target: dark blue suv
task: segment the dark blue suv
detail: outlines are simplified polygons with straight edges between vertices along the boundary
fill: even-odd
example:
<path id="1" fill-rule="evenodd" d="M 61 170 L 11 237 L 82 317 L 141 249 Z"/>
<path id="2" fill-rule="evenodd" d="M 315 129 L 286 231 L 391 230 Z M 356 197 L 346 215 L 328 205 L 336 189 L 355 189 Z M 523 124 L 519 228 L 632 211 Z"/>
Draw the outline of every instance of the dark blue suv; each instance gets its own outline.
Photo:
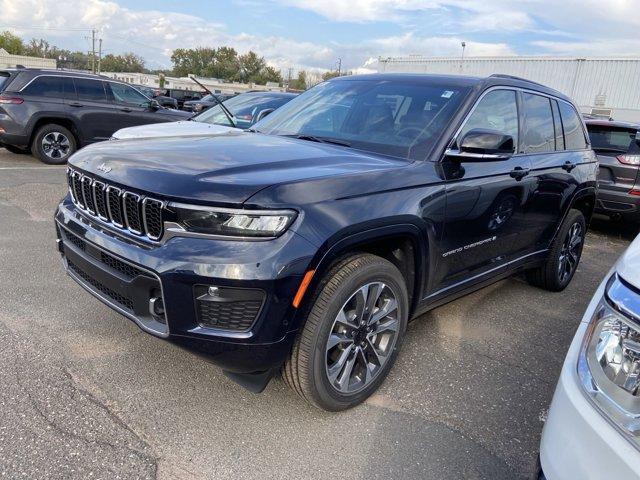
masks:
<path id="1" fill-rule="evenodd" d="M 55 214 L 59 248 L 69 275 L 89 292 L 148 332 L 206 357 L 242 385 L 259 392 L 279 370 L 288 384 L 310 403 L 328 410 L 342 410 L 363 401 L 380 385 L 393 364 L 404 337 L 408 321 L 441 304 L 517 272 L 524 272 L 531 283 L 555 292 L 564 289 L 575 273 L 596 196 L 598 164 L 575 106 L 561 93 L 525 80 L 503 76 L 484 78 L 394 74 L 344 77 L 325 82 L 300 95 L 249 130 L 186 139 L 116 140 L 88 147 L 72 156 L 68 172 L 69 192 Z"/>

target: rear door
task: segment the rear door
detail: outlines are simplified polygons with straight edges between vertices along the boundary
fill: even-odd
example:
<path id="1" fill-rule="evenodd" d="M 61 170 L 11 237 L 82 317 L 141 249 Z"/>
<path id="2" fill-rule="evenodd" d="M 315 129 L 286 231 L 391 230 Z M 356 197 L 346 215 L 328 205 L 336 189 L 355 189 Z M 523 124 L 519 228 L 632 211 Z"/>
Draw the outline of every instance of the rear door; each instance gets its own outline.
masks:
<path id="1" fill-rule="evenodd" d="M 587 127 L 593 148 L 596 153 L 600 164 L 599 173 L 599 183 L 602 188 L 622 193 L 628 193 L 637 185 L 640 154 L 640 147 L 636 140 L 637 128 L 611 125 L 604 122 L 588 123 Z"/>
<path id="2" fill-rule="evenodd" d="M 72 79 L 70 77 L 51 75 L 37 76 L 30 82 L 22 88 L 20 92 L 28 109 L 31 116 L 29 120 L 31 126 L 35 125 L 39 118 L 49 117 L 52 118 L 67 118 L 69 114 L 68 102 L 74 98 L 75 93 Z"/>

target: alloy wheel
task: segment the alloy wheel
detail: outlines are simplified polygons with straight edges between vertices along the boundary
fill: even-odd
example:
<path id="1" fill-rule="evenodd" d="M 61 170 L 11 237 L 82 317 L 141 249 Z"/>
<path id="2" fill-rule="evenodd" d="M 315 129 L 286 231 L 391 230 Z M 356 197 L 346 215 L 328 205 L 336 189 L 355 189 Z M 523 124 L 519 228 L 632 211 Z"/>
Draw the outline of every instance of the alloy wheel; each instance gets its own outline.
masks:
<path id="1" fill-rule="evenodd" d="M 400 326 L 397 295 L 390 286 L 380 282 L 371 282 L 355 291 L 339 311 L 333 323 L 326 345 L 326 375 L 332 387 L 342 394 L 353 394 L 362 390 L 377 378 L 390 357 L 396 343 Z"/>
<path id="2" fill-rule="evenodd" d="M 577 267 L 579 259 L 581 246 L 583 242 L 583 237 L 582 226 L 576 221 L 570 228 L 563 243 L 559 258 L 558 267 L 558 277 L 561 283 L 564 283 L 574 272 Z"/>
<path id="3" fill-rule="evenodd" d="M 58 160 L 67 156 L 71 147 L 69 139 L 62 133 L 53 131 L 46 134 L 42 139 L 41 143 L 43 152 L 50 158 Z"/>

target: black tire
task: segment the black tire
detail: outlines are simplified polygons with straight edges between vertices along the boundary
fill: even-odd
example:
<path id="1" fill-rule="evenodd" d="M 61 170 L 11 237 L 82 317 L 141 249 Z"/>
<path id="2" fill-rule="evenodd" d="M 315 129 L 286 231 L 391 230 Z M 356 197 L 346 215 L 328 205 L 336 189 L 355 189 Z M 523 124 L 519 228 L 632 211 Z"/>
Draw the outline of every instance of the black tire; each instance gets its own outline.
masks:
<path id="1" fill-rule="evenodd" d="M 30 153 L 29 149 L 21 148 L 11 145 L 3 145 L 6 150 L 14 154 L 26 154 Z"/>
<path id="2" fill-rule="evenodd" d="M 77 142 L 71 131 L 61 125 L 53 124 L 48 124 L 39 128 L 34 137 L 32 143 L 31 151 L 34 156 L 44 163 L 52 165 L 61 165 L 66 163 L 68 159 L 77 149 Z"/>
<path id="3" fill-rule="evenodd" d="M 381 385 L 395 361 L 405 333 L 408 316 L 408 295 L 403 276 L 392 263 L 380 257 L 368 254 L 355 254 L 339 261 L 326 273 L 309 299 L 305 324 L 298 336 L 289 357 L 283 366 L 282 373 L 284 381 L 303 398 L 318 408 L 330 411 L 338 411 L 350 408 L 364 401 Z M 376 325 L 388 325 L 394 322 L 397 328 L 394 333 L 382 327 L 378 332 L 369 332 L 369 321 L 363 321 L 354 330 L 365 328 L 364 338 L 351 331 L 354 338 L 350 347 L 328 347 L 329 336 L 344 323 L 338 323 L 337 318 L 362 288 L 373 284 L 371 296 L 377 298 L 366 318 L 373 321 L 375 315 L 389 310 Z M 354 362 L 362 367 L 359 381 L 362 385 L 358 391 L 341 393 L 329 377 L 331 348 L 340 348 L 340 352 L 358 348 L 356 344 L 364 346 L 356 352 L 352 351 Z M 380 344 L 385 343 L 384 362 L 372 362 L 375 373 L 369 372 L 369 359 L 379 359 L 378 349 L 374 345 L 377 337 Z M 347 375 L 347 389 L 351 382 L 352 372 L 357 372 L 357 366 L 352 366 Z M 397 310 L 391 310 L 389 298 L 396 299 Z M 393 340 L 385 340 L 387 335 L 393 335 Z M 338 382 L 343 375 L 339 375 L 333 382 Z M 378 298 L 385 303 L 379 305 Z M 349 336 L 345 330 L 345 339 Z M 368 308 L 363 314 L 364 319 Z"/>
<path id="4" fill-rule="evenodd" d="M 562 291 L 567 287 L 574 275 L 579 263 L 584 244 L 586 232 L 586 222 L 583 214 L 578 210 L 572 209 L 569 212 L 562 225 L 558 234 L 551 247 L 548 257 L 543 265 L 535 269 L 527 271 L 527 279 L 530 284 L 550 291 Z M 567 251 L 573 232 L 573 228 L 580 228 L 580 243 L 573 247 L 571 255 Z M 568 265 L 571 267 L 569 272 L 563 265 Z M 562 260 L 567 257 L 568 264 Z"/>

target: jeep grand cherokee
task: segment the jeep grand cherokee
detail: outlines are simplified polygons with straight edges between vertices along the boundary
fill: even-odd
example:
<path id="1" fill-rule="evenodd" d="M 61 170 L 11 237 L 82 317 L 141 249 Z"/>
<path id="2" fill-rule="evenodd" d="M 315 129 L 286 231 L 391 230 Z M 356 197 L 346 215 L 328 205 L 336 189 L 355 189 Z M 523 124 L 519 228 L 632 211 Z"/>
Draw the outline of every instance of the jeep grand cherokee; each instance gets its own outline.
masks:
<path id="1" fill-rule="evenodd" d="M 222 136 L 111 141 L 89 147 L 72 156 L 68 172 L 69 190 L 55 216 L 59 248 L 69 275 L 92 294 L 152 334 L 189 349 L 219 365 L 232 379 L 259 392 L 277 371 L 300 396 L 322 409 L 341 410 L 362 402 L 378 388 L 392 366 L 403 341 L 408 321 L 439 305 L 522 270 L 531 283 L 556 292 L 566 287 L 576 270 L 595 202 L 597 162 L 574 104 L 562 94 L 538 84 L 506 76 L 480 78 L 385 74 L 337 78 L 312 88 L 255 125 L 254 131 L 232 131 Z"/>

